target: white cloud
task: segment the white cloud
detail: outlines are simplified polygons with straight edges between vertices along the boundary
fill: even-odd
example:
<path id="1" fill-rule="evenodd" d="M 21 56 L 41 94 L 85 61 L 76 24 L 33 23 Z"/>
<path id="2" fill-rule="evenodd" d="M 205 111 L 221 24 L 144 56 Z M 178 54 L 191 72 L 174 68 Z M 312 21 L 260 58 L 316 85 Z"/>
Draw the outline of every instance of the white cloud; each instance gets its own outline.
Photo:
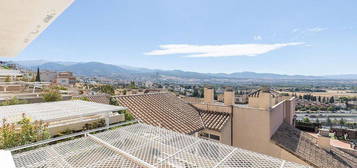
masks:
<path id="1" fill-rule="evenodd" d="M 321 32 L 327 30 L 327 28 L 318 27 L 315 27 L 307 29 L 307 31 L 312 32 Z"/>
<path id="2" fill-rule="evenodd" d="M 262 40 L 263 39 L 262 36 L 258 35 L 257 35 L 252 38 L 255 40 Z"/>
<path id="3" fill-rule="evenodd" d="M 160 49 L 156 50 L 145 53 L 145 55 L 165 55 L 178 54 L 182 54 L 187 55 L 184 57 L 217 57 L 240 56 L 254 56 L 267 53 L 271 51 L 279 49 L 284 47 L 301 45 L 305 43 L 299 42 L 294 42 L 290 43 L 286 43 L 266 44 L 238 44 L 216 45 L 198 45 L 182 44 L 178 44 L 160 45 Z"/>

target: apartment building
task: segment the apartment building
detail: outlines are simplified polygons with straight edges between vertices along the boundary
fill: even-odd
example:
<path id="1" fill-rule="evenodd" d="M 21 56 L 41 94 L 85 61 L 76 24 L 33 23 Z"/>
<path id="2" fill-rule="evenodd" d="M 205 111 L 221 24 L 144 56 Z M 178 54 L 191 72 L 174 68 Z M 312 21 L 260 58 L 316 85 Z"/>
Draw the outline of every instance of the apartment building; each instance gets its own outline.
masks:
<path id="1" fill-rule="evenodd" d="M 295 111 L 295 98 L 280 97 L 278 93 L 268 89 L 261 89 L 249 94 L 249 103 L 246 105 L 238 105 L 234 103 L 235 97 L 234 92 L 231 88 L 224 91 L 224 103 L 214 101 L 214 88 L 210 87 L 206 87 L 203 101 L 196 101 L 193 103 L 188 103 L 181 99 L 170 93 L 160 93 L 140 95 L 117 96 L 116 98 L 119 104 L 126 107 L 138 120 L 144 123 L 169 129 L 178 132 L 192 135 L 213 141 L 261 153 L 286 160 L 306 165 L 310 165 L 318 167 L 353 167 L 354 162 L 349 163 L 331 153 L 327 152 L 319 145 L 317 140 L 298 130 L 293 127 Z"/>
<path id="2" fill-rule="evenodd" d="M 76 77 L 74 76 L 72 72 L 59 72 L 57 75 L 56 79 L 56 83 L 62 85 L 74 85 L 76 81 Z"/>
<path id="3" fill-rule="evenodd" d="M 57 72 L 49 71 L 42 71 L 40 72 L 41 80 L 41 81 L 45 82 L 49 82 L 52 83 L 56 82 L 57 74 Z"/>

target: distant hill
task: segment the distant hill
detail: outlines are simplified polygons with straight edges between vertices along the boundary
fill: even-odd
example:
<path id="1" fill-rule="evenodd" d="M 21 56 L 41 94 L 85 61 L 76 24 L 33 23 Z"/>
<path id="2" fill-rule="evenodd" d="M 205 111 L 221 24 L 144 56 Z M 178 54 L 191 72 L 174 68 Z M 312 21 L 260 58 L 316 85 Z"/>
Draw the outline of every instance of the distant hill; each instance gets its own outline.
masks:
<path id="1" fill-rule="evenodd" d="M 96 62 L 80 63 L 69 65 L 58 64 L 58 63 L 49 62 L 44 64 L 40 65 L 40 69 L 52 70 L 57 71 L 70 71 L 75 73 L 79 75 L 90 76 L 106 76 L 106 75 L 110 76 L 115 75 L 119 73 L 131 73 L 131 70 L 127 70 L 118 66 L 108 64 L 98 63 Z"/>
<path id="2" fill-rule="evenodd" d="M 324 76 L 325 78 L 334 79 L 357 79 L 357 74 L 345 74 L 343 75 L 330 75 Z"/>
<path id="3" fill-rule="evenodd" d="M 23 66 L 39 66 L 41 70 L 62 71 L 69 71 L 73 72 L 77 75 L 93 77 L 107 77 L 120 79 L 124 78 L 129 80 L 136 79 L 149 79 L 158 76 L 167 78 L 172 77 L 190 79 L 357 79 L 357 75 L 352 74 L 348 75 L 341 75 L 319 76 L 290 75 L 285 75 L 269 73 L 242 72 L 238 72 L 229 74 L 225 73 L 202 73 L 186 71 L 176 70 L 161 70 L 153 69 L 141 68 L 126 66 L 120 66 L 95 62 L 78 63 L 68 62 L 47 62 L 42 60 L 37 62 L 33 61 L 25 62 L 27 61 L 20 61 L 14 62 Z"/>

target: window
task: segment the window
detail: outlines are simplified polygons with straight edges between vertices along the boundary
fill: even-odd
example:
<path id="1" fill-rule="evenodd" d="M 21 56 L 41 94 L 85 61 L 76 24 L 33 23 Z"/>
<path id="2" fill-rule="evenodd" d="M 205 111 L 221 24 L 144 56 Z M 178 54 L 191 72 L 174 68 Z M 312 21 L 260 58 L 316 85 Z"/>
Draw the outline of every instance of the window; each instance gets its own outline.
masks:
<path id="1" fill-rule="evenodd" d="M 211 134 L 210 135 L 210 139 L 211 139 L 219 141 L 220 140 L 220 136 L 215 135 Z"/>
<path id="2" fill-rule="evenodd" d="M 200 133 L 201 138 L 202 137 L 209 138 L 209 134 L 205 133 Z"/>
<path id="3" fill-rule="evenodd" d="M 212 134 L 201 132 L 199 135 L 201 138 L 213 140 L 218 141 L 220 141 L 220 136 Z"/>

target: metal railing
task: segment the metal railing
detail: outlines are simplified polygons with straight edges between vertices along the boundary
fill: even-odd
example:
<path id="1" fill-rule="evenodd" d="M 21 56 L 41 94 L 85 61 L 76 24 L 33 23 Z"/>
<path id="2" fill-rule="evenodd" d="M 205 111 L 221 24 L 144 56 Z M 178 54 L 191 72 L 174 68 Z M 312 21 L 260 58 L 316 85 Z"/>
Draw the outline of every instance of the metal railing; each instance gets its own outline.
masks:
<path id="1" fill-rule="evenodd" d="M 62 140 L 70 138 L 88 134 L 112 128 L 126 125 L 138 123 L 138 121 L 136 120 L 131 120 L 133 121 L 128 121 L 110 125 L 106 127 L 102 127 L 89 130 L 83 131 L 76 133 L 60 136 L 61 137 L 52 138 L 40 141 L 33 143 L 15 147 L 6 149 L 5 150 L 13 152 L 16 151 L 28 148 L 46 144 L 53 142 Z"/>

